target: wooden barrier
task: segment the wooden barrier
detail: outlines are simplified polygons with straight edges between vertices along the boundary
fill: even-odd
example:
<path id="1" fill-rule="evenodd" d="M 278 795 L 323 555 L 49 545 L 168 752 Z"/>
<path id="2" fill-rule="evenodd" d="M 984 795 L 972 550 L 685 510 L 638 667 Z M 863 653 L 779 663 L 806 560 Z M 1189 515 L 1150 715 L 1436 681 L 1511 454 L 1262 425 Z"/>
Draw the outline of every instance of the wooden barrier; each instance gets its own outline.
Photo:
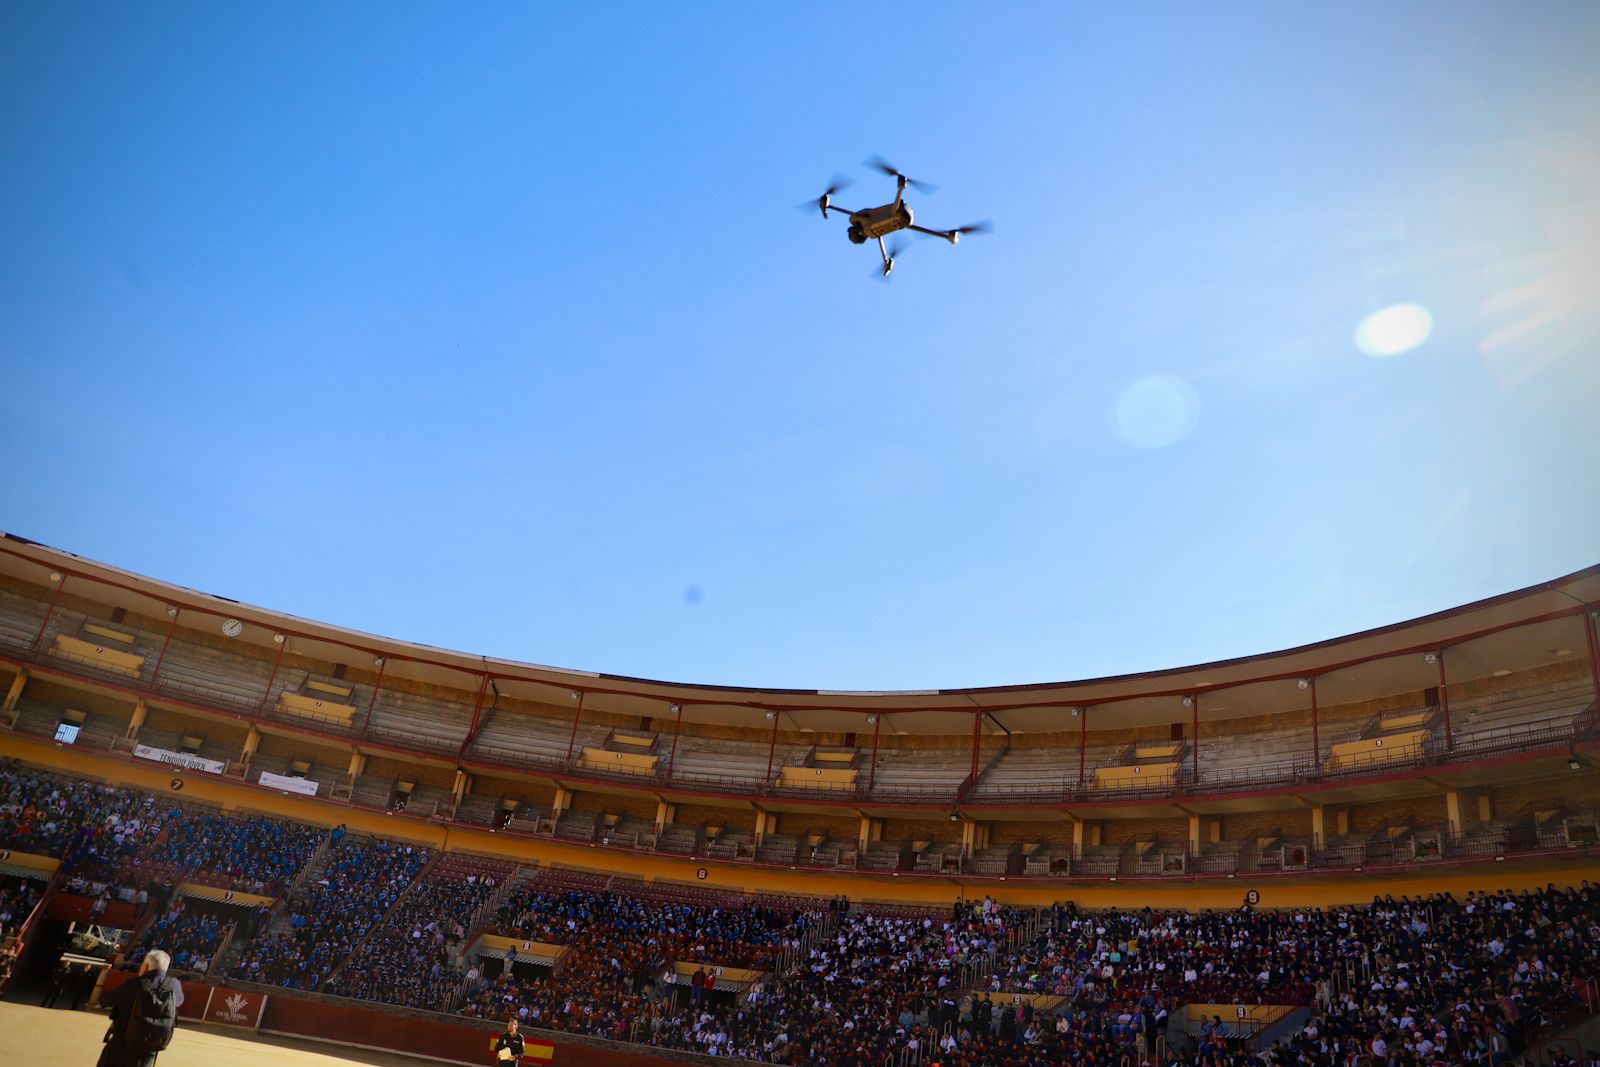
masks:
<path id="1" fill-rule="evenodd" d="M 279 695 L 278 709 L 289 714 L 305 715 L 338 723 L 348 726 L 352 721 L 357 709 L 350 705 L 309 697 L 298 693 L 284 692 Z"/>
<path id="2" fill-rule="evenodd" d="M 184 1000 L 178 1011 L 179 1019 L 194 1022 L 205 1020 L 213 987 L 202 983 L 182 981 Z M 99 1002 L 105 994 L 136 977 L 134 972 L 107 968 L 104 973 L 95 1002 Z M 267 1000 L 263 994 L 252 994 L 263 1001 Z"/>
<path id="3" fill-rule="evenodd" d="M 655 774 L 658 757 L 648 753 L 611 751 L 606 749 L 586 746 L 581 751 L 578 764 L 581 768 L 606 771 L 620 771 L 641 774 Z"/>
<path id="4" fill-rule="evenodd" d="M 96 644 L 62 634 L 57 634 L 52 647 L 52 653 L 77 662 L 89 664 L 109 671 L 137 678 L 141 674 L 144 663 L 144 657 L 131 652 Z"/>
<path id="5" fill-rule="evenodd" d="M 998 1006 L 1012 1007 L 1030 1003 L 1036 1011 L 1049 1013 L 1068 1000 L 1066 996 L 1054 994 L 1010 992 L 992 992 L 984 990 L 975 992 L 974 996 L 978 999 L 987 1000 Z"/>
<path id="6" fill-rule="evenodd" d="M 493 1062 L 488 1045 L 502 1025 L 445 1016 L 426 1017 L 362 1007 L 355 1004 L 305 1000 L 286 996 L 271 996 L 260 1027 L 263 1032 L 408 1054 L 479 1066 Z M 554 1059 L 561 1067 L 656 1067 L 681 1062 L 640 1052 L 568 1043 L 558 1034 L 523 1028 L 530 1054 L 525 1061 Z M 538 1056 L 536 1048 L 550 1048 L 550 1055 Z"/>
<path id="7" fill-rule="evenodd" d="M 52 857 L 0 848 L 0 866 L 10 866 L 16 868 L 43 872 L 53 875 L 59 867 L 61 861 Z"/>
<path id="8" fill-rule="evenodd" d="M 1415 757 L 1420 754 L 1428 733 L 1424 730 L 1415 730 L 1403 733 L 1338 743 L 1330 746 L 1330 755 L 1324 766 L 1328 770 L 1341 770 L 1361 765 Z"/>
<path id="9" fill-rule="evenodd" d="M 63 922 L 92 922 L 116 929 L 131 930 L 137 923 L 139 912 L 138 906 L 121 900 L 110 900 L 98 915 L 93 914 L 96 897 L 61 890 L 49 900 L 47 918 Z"/>
<path id="10" fill-rule="evenodd" d="M 179 883 L 176 892 L 180 895 L 245 907 L 268 907 L 275 903 L 277 898 L 197 883 Z"/>
<path id="11" fill-rule="evenodd" d="M 569 947 L 557 944 L 526 940 L 495 934 L 483 934 L 468 951 L 468 956 L 486 951 L 504 954 L 509 950 L 515 950 L 518 959 L 552 966 L 567 953 Z"/>
<path id="12" fill-rule="evenodd" d="M 858 771 L 852 768 L 829 768 L 785 766 L 780 771 L 778 782 L 779 786 L 790 788 L 833 790 L 855 788 L 858 778 Z"/>
<path id="13" fill-rule="evenodd" d="M 754 969 L 733 967 L 679 960 L 672 962 L 672 968 L 675 974 L 689 978 L 698 970 L 704 967 L 711 971 L 719 980 L 737 984 L 748 984 L 759 980 L 766 972 Z"/>
<path id="14" fill-rule="evenodd" d="M 1092 788 L 1104 789 L 1153 788 L 1167 787 L 1173 784 L 1179 769 L 1179 763 L 1146 764 L 1095 768 L 1090 784 Z"/>
<path id="15" fill-rule="evenodd" d="M 89 635 L 102 641 L 110 641 L 120 645 L 132 646 L 136 635 L 93 623 L 85 623 L 82 627 L 80 633 Z"/>

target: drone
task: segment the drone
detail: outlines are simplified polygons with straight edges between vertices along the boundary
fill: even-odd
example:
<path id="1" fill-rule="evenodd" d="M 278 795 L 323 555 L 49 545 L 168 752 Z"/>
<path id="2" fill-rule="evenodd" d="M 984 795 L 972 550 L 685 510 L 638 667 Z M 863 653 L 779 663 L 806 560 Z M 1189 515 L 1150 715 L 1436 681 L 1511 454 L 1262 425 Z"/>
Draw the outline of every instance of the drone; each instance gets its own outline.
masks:
<path id="1" fill-rule="evenodd" d="M 832 196 L 852 184 L 849 178 L 837 175 L 832 183 L 814 203 L 826 220 L 830 211 L 849 216 L 847 235 L 851 242 L 858 245 L 876 239 L 883 260 L 882 275 L 885 279 L 891 274 L 898 254 L 903 250 L 904 245 L 885 246 L 884 237 L 905 229 L 926 236 L 942 238 L 954 246 L 963 234 L 992 232 L 992 225 L 986 221 L 948 230 L 937 230 L 915 225 L 912 209 L 903 199 L 907 186 L 923 193 L 932 193 L 935 187 L 910 178 L 879 157 L 867 161 L 866 165 L 896 179 L 897 186 L 894 200 L 890 204 L 853 211 L 832 205 Z M 809 210 L 813 203 L 808 201 L 800 207 Z"/>

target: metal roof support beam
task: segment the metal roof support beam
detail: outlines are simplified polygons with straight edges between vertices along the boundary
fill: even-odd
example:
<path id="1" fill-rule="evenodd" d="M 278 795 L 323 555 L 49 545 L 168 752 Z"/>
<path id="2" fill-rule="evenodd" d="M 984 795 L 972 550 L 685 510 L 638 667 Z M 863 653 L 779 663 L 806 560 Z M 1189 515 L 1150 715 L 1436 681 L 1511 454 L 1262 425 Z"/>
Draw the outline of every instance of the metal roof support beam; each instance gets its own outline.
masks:
<path id="1" fill-rule="evenodd" d="M 569 739 L 569 744 L 564 762 L 565 766 L 570 767 L 583 707 L 584 693 L 580 691 L 575 691 L 577 704 L 573 726 Z"/>
<path id="2" fill-rule="evenodd" d="M 485 697 L 491 682 L 490 676 L 486 671 L 482 676 L 475 698 L 469 729 L 458 752 L 458 762 L 463 759 L 467 750 L 475 740 L 481 724 Z"/>
<path id="3" fill-rule="evenodd" d="M 1089 712 L 1089 706 L 1080 706 L 1080 732 L 1079 755 L 1078 790 L 1081 790 L 1085 785 L 1086 737 Z"/>
<path id="4" fill-rule="evenodd" d="M 1589 662 L 1594 690 L 1594 698 L 1600 702 L 1600 633 L 1596 632 L 1600 624 L 1600 611 L 1587 610 L 1582 613 L 1589 656 Z"/>
<path id="5" fill-rule="evenodd" d="M 975 787 L 979 772 L 980 751 L 982 722 L 984 713 L 981 709 L 973 713 L 973 725 L 971 755 L 971 765 L 968 780 Z"/>
<path id="6" fill-rule="evenodd" d="M 283 640 L 278 642 L 278 648 L 265 690 L 257 708 L 258 713 L 264 713 L 270 698 L 272 687 L 275 682 L 289 639 L 288 635 L 283 635 Z"/>
<path id="7" fill-rule="evenodd" d="M 180 610 L 176 605 L 168 604 L 168 608 L 170 621 L 147 688 L 153 690 L 166 655 L 176 626 Z"/>
<path id="8" fill-rule="evenodd" d="M 36 649 L 44 634 L 53 615 L 65 585 L 68 576 L 66 572 L 52 572 L 58 575 L 60 580 L 56 582 L 56 588 L 53 594 L 47 611 L 34 638 L 29 647 L 31 651 Z"/>
<path id="9" fill-rule="evenodd" d="M 388 656 L 377 656 L 377 662 L 378 670 L 366 715 L 366 721 L 363 725 L 363 734 L 370 727 L 372 714 L 384 676 L 388 660 Z"/>
<path id="10" fill-rule="evenodd" d="M 769 758 L 766 773 L 765 784 L 770 785 L 772 778 L 772 771 L 775 755 L 775 749 L 779 724 L 779 713 L 774 710 L 768 710 L 773 724 L 769 746 Z"/>
<path id="11" fill-rule="evenodd" d="M 1319 716 L 1317 682 L 1317 676 L 1313 675 L 1308 678 L 1311 706 L 1311 715 L 1313 750 L 1312 755 L 1312 767 L 1314 773 L 1321 773 L 1321 761 L 1319 727 Z"/>
<path id="12" fill-rule="evenodd" d="M 1442 646 L 1437 653 L 1437 663 L 1439 696 L 1443 717 L 1445 740 L 1447 751 L 1453 751 L 1453 735 L 1446 677 L 1445 651 Z"/>
<path id="13" fill-rule="evenodd" d="M 1199 737 L 1198 733 L 1200 704 L 1200 699 L 1198 693 L 1193 697 L 1191 709 L 1192 713 L 1191 745 L 1192 755 L 1192 783 L 1197 785 L 1199 781 L 1198 768 Z"/>
<path id="14" fill-rule="evenodd" d="M 667 767 L 664 776 L 664 780 L 670 780 L 675 762 L 675 757 L 680 735 L 683 716 L 683 711 L 681 703 L 674 703 L 670 705 L 675 718 L 675 723 Z"/>
<path id="15" fill-rule="evenodd" d="M 867 788 L 867 795 L 870 796 L 874 788 L 876 768 L 878 759 L 879 741 L 883 716 L 881 712 L 870 716 L 874 727 Z"/>

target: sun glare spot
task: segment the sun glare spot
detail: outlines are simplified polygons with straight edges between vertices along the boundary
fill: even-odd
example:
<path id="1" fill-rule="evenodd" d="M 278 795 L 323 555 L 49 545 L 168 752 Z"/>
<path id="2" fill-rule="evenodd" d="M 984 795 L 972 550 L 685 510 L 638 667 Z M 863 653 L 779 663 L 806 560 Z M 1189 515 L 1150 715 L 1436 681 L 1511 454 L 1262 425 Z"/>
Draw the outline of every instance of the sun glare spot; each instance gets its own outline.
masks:
<path id="1" fill-rule="evenodd" d="M 1425 342 L 1432 332 L 1433 318 L 1427 309 L 1417 304 L 1406 303 L 1389 306 L 1373 313 L 1362 320 L 1355 332 L 1355 344 L 1365 354 L 1377 357 L 1390 357 L 1412 350 Z"/>
<path id="2" fill-rule="evenodd" d="M 1195 390 L 1183 379 L 1171 376 L 1151 376 L 1136 381 L 1123 390 L 1114 403 L 1110 412 L 1112 427 L 1119 439 L 1135 447 L 1154 449 L 1170 446 L 1188 436 L 1198 422 L 1200 403 Z"/>

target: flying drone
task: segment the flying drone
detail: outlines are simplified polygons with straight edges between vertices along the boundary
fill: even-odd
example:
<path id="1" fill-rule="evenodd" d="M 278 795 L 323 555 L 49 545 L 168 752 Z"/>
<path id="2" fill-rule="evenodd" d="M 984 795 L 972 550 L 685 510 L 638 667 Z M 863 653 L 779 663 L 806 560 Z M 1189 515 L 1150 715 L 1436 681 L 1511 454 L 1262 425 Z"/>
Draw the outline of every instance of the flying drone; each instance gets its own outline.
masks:
<path id="1" fill-rule="evenodd" d="M 836 176 L 833 182 L 815 202 L 825 220 L 830 211 L 849 216 L 847 235 L 851 242 L 858 245 L 876 239 L 883 261 L 882 274 L 886 279 L 893 269 L 896 258 L 905 246 L 898 244 L 891 248 L 885 246 L 884 237 L 900 231 L 908 230 L 922 235 L 941 238 L 954 245 L 962 234 L 991 232 L 992 226 L 987 221 L 947 230 L 937 230 L 915 225 L 912 209 L 903 199 L 908 186 L 919 192 L 932 193 L 935 187 L 910 178 L 880 158 L 874 156 L 866 165 L 896 179 L 897 186 L 894 200 L 889 204 L 852 211 L 833 205 L 831 197 L 852 183 L 848 178 Z M 801 206 L 809 209 L 811 202 Z"/>

